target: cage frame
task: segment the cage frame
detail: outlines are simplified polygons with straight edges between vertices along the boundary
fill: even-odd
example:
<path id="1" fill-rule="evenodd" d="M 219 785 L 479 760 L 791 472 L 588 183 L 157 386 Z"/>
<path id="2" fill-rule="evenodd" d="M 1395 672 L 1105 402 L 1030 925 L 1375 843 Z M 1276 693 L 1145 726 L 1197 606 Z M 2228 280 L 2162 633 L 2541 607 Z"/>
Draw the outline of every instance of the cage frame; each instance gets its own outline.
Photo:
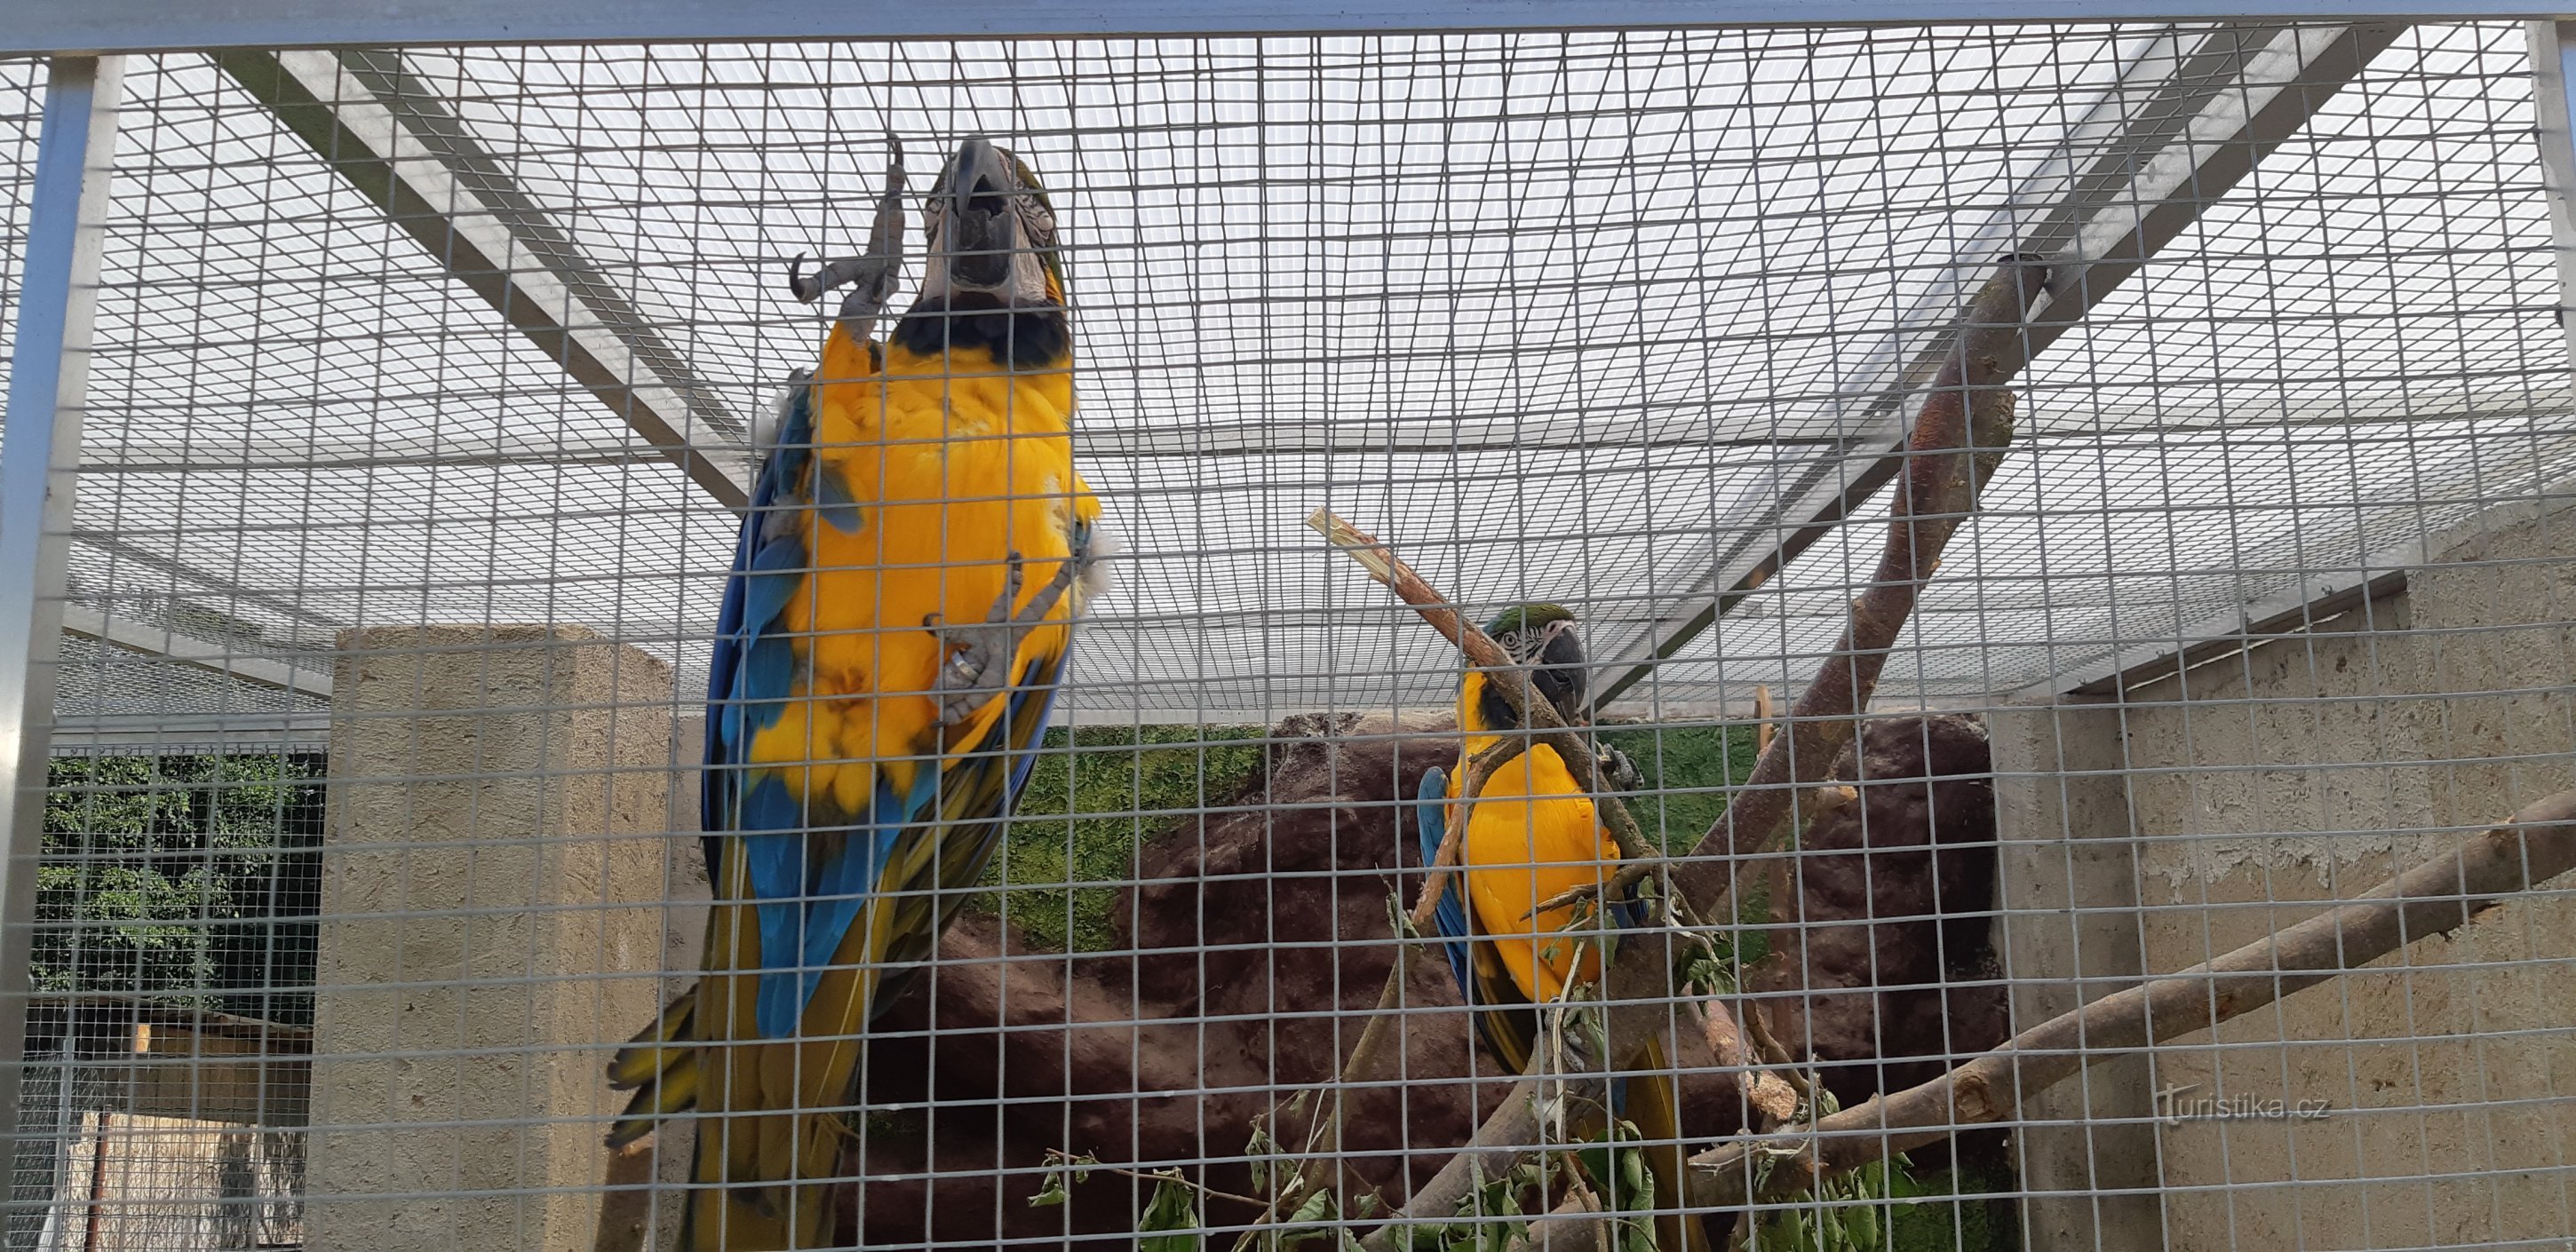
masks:
<path id="1" fill-rule="evenodd" d="M 638 343 L 651 328 L 582 294 L 583 257 L 510 212 L 511 187 L 466 171 L 476 155 L 423 95 L 388 90 L 372 51 L 407 46 L 858 39 L 1276 35 L 1756 26 L 1775 28 L 2127 21 L 2219 22 L 2202 54 L 2234 50 L 2229 74 L 2199 83 L 2163 132 L 2129 114 L 2115 148 L 2151 168 L 2164 156 L 2161 194 L 2138 197 L 2136 179 L 2092 187 L 2090 202 L 2057 205 L 2071 226 L 2056 255 L 2078 260 L 2081 278 L 2035 317 L 2030 346 L 2044 346 L 2173 238 L 2415 20 L 2520 20 L 2526 25 L 2562 324 L 2576 356 L 2576 16 L 2440 2 L 2390 6 L 2271 0 L 2226 5 L 2190 0 L 2047 0 L 1999 5 L 1942 0 L 1585 3 L 1581 0 L 1431 0 L 1375 12 L 1268 0 L 1088 0 L 1074 4 L 833 5 L 810 0 L 648 0 L 531 12 L 514 0 L 464 0 L 414 11 L 365 13 L 328 0 L 99 0 L 12 13 L 0 50 L 48 62 L 0 457 L 0 894 L 0 1124 L 17 1125 L 46 762 L 56 741 L 49 672 L 62 633 L 79 634 L 239 680 L 329 698 L 330 679 L 157 625 L 128 621 L 66 602 L 65 574 L 96 288 L 113 167 L 123 57 L 159 51 L 216 52 L 237 79 L 274 73 L 274 90 L 254 92 L 288 130 L 339 166 L 366 166 L 377 206 L 666 457 L 715 503 L 740 511 L 744 461 L 696 398 L 706 387 Z M 1896 401 L 1947 353 L 1967 297 L 1992 256 L 1961 253 L 1950 283 L 1906 318 L 1936 332 L 1911 359 L 1886 358 L 1835 388 L 1883 397 L 1840 455 L 1823 458 L 1761 538 L 1692 556 L 1707 569 L 1632 636 L 1599 640 L 1602 656 L 1627 668 L 1602 693 L 1613 698 L 1837 525 L 1894 474 L 1904 433 Z M 2361 574 L 2320 578 L 2007 695 L 2098 691 L 2305 626 L 2389 591 L 2422 556 L 2420 541 L 2369 557 Z M 2254 64 L 2273 42 L 2246 36 L 2266 28 L 2301 52 L 2287 68 Z M 1854 451 L 1868 451 L 1869 470 L 1848 473 Z M 2029 241 L 1993 239 L 1998 254 Z M 2233 123 L 2205 134 L 2193 122 Z"/>

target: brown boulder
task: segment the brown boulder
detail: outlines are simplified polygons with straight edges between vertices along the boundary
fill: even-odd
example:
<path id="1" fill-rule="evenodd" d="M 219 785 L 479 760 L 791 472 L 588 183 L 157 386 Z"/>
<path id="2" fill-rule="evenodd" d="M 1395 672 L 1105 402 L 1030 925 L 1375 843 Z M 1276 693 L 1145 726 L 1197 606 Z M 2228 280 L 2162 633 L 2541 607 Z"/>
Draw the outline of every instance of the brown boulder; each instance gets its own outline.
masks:
<path id="1" fill-rule="evenodd" d="M 1991 754 L 1978 721 L 1959 715 L 1873 720 L 1834 765 L 1833 777 L 1852 784 L 1859 798 L 1814 821 L 1791 868 L 1797 911 L 1770 932 L 1774 955 L 1747 980 L 1763 998 L 1775 1031 L 1794 1057 L 1814 1056 L 1826 1084 L 1845 1105 L 1929 1080 L 2007 1037 L 2009 1016 L 1990 935 L 1995 900 L 1996 840 Z M 1969 1154 L 1982 1157 L 1995 1146 L 1980 1139 Z M 1914 1154 L 1927 1164 L 1945 1155 L 1936 1151 Z"/>

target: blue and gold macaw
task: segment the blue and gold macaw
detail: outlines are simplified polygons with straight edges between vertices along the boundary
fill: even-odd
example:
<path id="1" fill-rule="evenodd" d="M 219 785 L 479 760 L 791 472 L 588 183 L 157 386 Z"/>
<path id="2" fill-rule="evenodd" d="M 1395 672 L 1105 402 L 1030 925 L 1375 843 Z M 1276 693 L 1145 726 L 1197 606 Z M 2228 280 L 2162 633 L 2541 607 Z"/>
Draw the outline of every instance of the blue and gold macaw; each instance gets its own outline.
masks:
<path id="1" fill-rule="evenodd" d="M 1620 855 L 1592 800 L 1555 748 L 1533 743 L 1523 754 L 1497 769 L 1468 811 L 1457 877 L 1435 907 L 1435 925 L 1480 1037 L 1512 1073 L 1524 1072 L 1541 1036 L 1540 1008 L 1599 976 L 1601 943 L 1585 937 L 1570 905 L 1537 912 L 1540 903 L 1580 886 L 1597 886 L 1614 874 Z M 1581 723 L 1589 699 L 1586 663 L 1572 613 L 1556 604 L 1532 603 L 1506 608 L 1485 631 L 1519 665 L 1530 667 L 1530 686 L 1570 726 Z M 1471 669 L 1460 686 L 1459 717 L 1464 740 L 1456 771 L 1427 770 L 1417 791 L 1417 830 L 1427 864 L 1435 859 L 1473 757 L 1526 726 L 1484 671 Z M 1637 1063 L 1646 1074 L 1612 1080 L 1613 1107 L 1645 1136 L 1657 1207 L 1673 1208 L 1684 1193 L 1678 1088 L 1660 1040 L 1649 1040 Z M 1671 1252 L 1703 1252 L 1709 1244 L 1698 1219 L 1669 1212 L 1657 1219 L 1659 1246 Z M 1609 910 L 1614 926 L 1642 925 L 1643 908 L 1633 895 Z"/>
<path id="2" fill-rule="evenodd" d="M 930 261 L 920 297 L 880 345 L 873 328 L 899 277 L 903 230 L 899 149 L 867 254 L 790 281 L 802 300 L 855 283 L 824 345 L 820 367 L 789 390 L 739 538 L 713 651 L 702 806 L 704 851 L 714 894 L 700 982 L 611 1064 L 612 1085 L 637 1091 L 609 1142 L 632 1142 L 663 1116 L 693 1108 L 700 1114 L 681 1249 L 748 1252 L 833 1246 L 833 1189 L 866 1025 L 894 1001 L 980 878 L 1030 768 L 1066 663 L 1070 625 L 1099 590 L 1107 551 L 1098 502 L 1071 462 L 1072 352 L 1052 204 L 1031 170 L 1008 152 L 976 138 L 959 145 L 932 189 L 924 217 Z"/>

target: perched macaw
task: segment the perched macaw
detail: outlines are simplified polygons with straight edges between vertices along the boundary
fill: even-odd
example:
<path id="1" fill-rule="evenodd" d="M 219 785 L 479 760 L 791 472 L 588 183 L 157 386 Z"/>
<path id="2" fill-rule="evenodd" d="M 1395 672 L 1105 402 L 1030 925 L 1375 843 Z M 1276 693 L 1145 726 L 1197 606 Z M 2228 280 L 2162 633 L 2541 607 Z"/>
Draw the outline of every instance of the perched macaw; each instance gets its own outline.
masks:
<path id="1" fill-rule="evenodd" d="M 1568 985 L 1591 982 L 1600 975 L 1600 923 L 1567 929 L 1576 920 L 1573 905 L 1533 913 L 1540 903 L 1580 886 L 1601 884 L 1613 874 L 1621 856 L 1588 793 L 1555 749 L 1537 743 L 1496 770 L 1470 809 L 1460 851 L 1461 870 L 1434 910 L 1442 945 L 1483 1041 L 1513 1073 L 1524 1070 L 1540 1037 L 1540 1006 L 1559 999 Z M 1506 608 L 1485 630 L 1517 664 L 1530 667 L 1530 684 L 1568 726 L 1580 724 L 1588 699 L 1587 668 L 1572 613 L 1556 604 L 1532 603 Z M 1427 864 L 1436 856 L 1472 758 L 1525 725 L 1484 671 L 1470 671 L 1462 682 L 1458 708 L 1463 740 L 1457 771 L 1427 770 L 1417 794 L 1417 830 Z M 1669 1072 L 1612 1080 L 1613 1106 L 1648 1139 L 1667 1146 L 1646 1148 L 1658 1208 L 1673 1208 L 1683 1194 L 1677 1085 Z M 1674 1252 L 1704 1252 L 1707 1238 L 1697 1219 L 1669 1213 L 1658 1219 L 1658 1246 Z M 1641 925 L 1644 911 L 1632 895 L 1610 909 L 1613 926 Z M 1662 1042 L 1649 1040 L 1637 1067 L 1652 1072 L 1667 1067 Z"/>
<path id="2" fill-rule="evenodd" d="M 903 231 L 899 150 L 867 254 L 790 281 L 803 300 L 855 281 L 813 375 L 791 387 L 742 527 L 713 650 L 702 801 L 704 852 L 714 894 L 700 982 L 611 1064 L 612 1085 L 638 1090 L 609 1142 L 629 1143 L 671 1112 L 699 1110 L 692 1181 L 680 1249 L 744 1252 L 833 1246 L 832 1189 L 855 1090 L 863 1029 L 893 1002 L 982 874 L 1050 716 L 1075 619 L 1101 588 L 1107 550 L 1097 501 L 1071 462 L 1072 354 L 1052 203 L 1025 163 L 980 138 L 959 145 L 931 192 L 924 217 L 931 262 L 919 298 L 881 345 L 872 333 L 899 275 Z"/>

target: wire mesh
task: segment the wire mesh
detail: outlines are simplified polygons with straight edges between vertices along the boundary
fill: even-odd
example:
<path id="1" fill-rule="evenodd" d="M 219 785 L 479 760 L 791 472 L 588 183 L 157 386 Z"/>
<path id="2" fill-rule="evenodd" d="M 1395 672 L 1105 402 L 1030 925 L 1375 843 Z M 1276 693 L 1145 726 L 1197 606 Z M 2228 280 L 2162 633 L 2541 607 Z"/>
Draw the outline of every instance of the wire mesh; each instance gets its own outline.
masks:
<path id="1" fill-rule="evenodd" d="M 675 1246 L 698 1122 L 667 1122 L 634 1158 L 600 1148 L 624 1102 L 603 1067 L 698 971 L 711 886 L 696 839 L 708 677 L 739 517 L 638 426 L 649 408 L 741 487 L 790 370 L 813 368 L 826 317 L 782 296 L 782 266 L 864 241 L 893 136 L 912 160 L 913 262 L 892 307 L 923 290 L 927 172 L 971 134 L 1003 141 L 1047 183 L 1078 361 L 1074 456 L 1123 544 L 997 852 L 934 957 L 867 1031 L 852 1093 L 831 1092 L 833 1247 L 1116 1246 L 1176 1212 L 1224 1243 L 1260 1225 L 1369 1235 L 1516 1097 L 1430 944 L 1378 1001 L 1425 880 L 1414 792 L 1429 767 L 1463 774 L 1460 652 L 1305 526 L 1325 506 L 1374 531 L 1478 620 L 1523 600 L 1567 605 L 1580 621 L 1601 723 L 1646 840 L 1681 853 L 1744 799 L 1762 741 L 1845 719 L 1777 714 L 1835 654 L 1900 497 L 1882 478 L 1970 292 L 2011 249 L 2083 250 L 2103 223 L 2180 222 L 2135 268 L 2050 293 L 2082 313 L 2018 375 L 2015 442 L 1897 635 L 1856 748 L 1803 762 L 1798 843 L 1700 922 L 1729 993 L 1667 1016 L 1691 1149 L 1901 1092 L 2140 978 L 2188 968 L 2339 903 L 2569 784 L 2569 361 L 2522 26 L 2069 25 L 462 49 L 134 57 L 126 67 L 59 662 L 11 1247 Z M 2088 1069 L 1864 1179 L 1707 1221 L 1766 1248 L 2559 1247 L 2576 1224 L 2569 1150 L 2575 938 L 2562 885 L 2214 1029 L 2073 1044 Z M 1636 1198 L 1607 1145 L 1411 1216 L 1453 1247 L 1503 1247 L 1573 1186 Z M 0 230 L 22 239 L 43 65 L 0 59 Z M 1311 1156 L 1350 1172 L 1327 1209 L 1290 1184 Z M 1375 1020 L 1393 1023 L 1373 1073 L 1336 1081 Z M 568 360 L 623 353 L 623 400 Z M 0 248 L 0 338 L 19 253 Z"/>

